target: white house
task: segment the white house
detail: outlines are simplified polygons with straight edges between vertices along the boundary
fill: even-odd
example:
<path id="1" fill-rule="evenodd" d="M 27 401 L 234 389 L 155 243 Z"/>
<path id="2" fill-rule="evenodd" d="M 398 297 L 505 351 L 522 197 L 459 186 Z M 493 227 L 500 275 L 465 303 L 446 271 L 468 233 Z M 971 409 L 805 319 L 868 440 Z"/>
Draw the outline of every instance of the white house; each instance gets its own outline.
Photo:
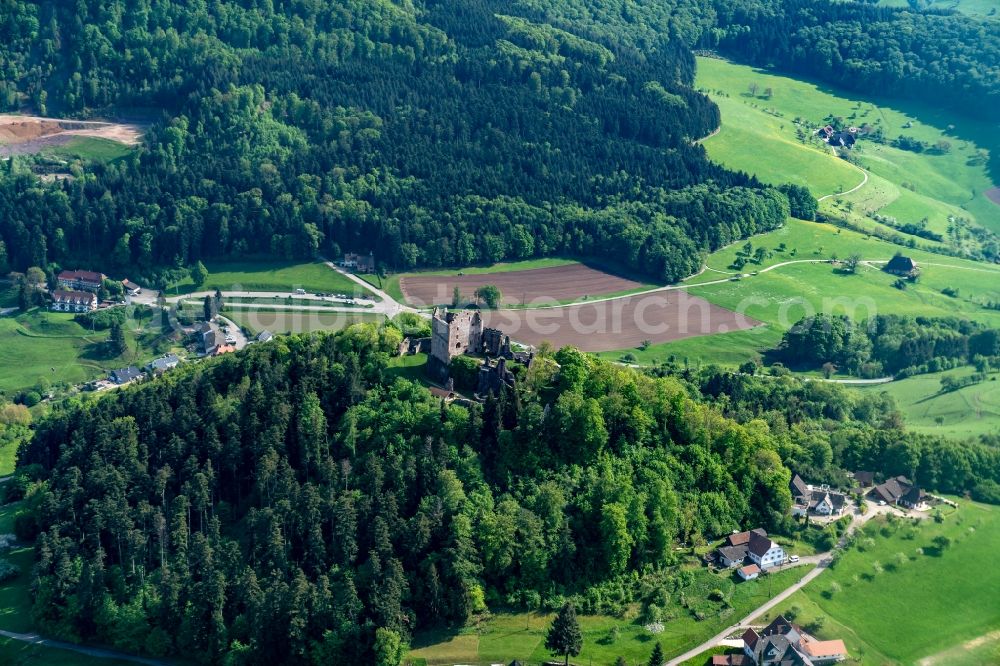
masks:
<path id="1" fill-rule="evenodd" d="M 762 571 L 783 564 L 786 558 L 783 548 L 766 536 L 763 536 L 755 532 L 751 532 L 748 547 L 748 556 L 753 563 L 758 565 Z"/>
<path id="2" fill-rule="evenodd" d="M 761 574 L 761 569 L 755 564 L 751 564 L 741 568 L 737 571 L 738 575 L 745 581 L 756 579 Z"/>
<path id="3" fill-rule="evenodd" d="M 81 313 L 96 309 L 97 304 L 97 299 L 94 293 L 83 291 L 76 291 L 54 290 L 52 294 L 53 301 L 51 307 L 53 311 L 74 312 Z"/>

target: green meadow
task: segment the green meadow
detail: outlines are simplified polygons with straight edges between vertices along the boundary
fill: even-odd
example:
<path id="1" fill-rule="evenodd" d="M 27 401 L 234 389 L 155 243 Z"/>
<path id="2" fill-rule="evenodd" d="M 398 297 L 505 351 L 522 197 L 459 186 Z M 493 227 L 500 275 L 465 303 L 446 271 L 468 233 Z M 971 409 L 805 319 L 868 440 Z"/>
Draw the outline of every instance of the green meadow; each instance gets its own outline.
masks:
<path id="1" fill-rule="evenodd" d="M 123 159 L 133 151 L 132 147 L 113 140 L 97 137 L 75 136 L 65 143 L 44 148 L 40 154 L 62 158 L 111 163 Z"/>
<path id="2" fill-rule="evenodd" d="M 255 334 L 265 330 L 275 333 L 304 333 L 316 331 L 336 331 L 353 324 L 366 322 L 381 323 L 386 319 L 383 315 L 366 313 L 322 312 L 310 311 L 306 312 L 260 309 L 236 309 L 228 308 L 223 315 Z"/>
<path id="3" fill-rule="evenodd" d="M 714 574 L 700 568 L 697 572 L 705 586 L 717 587 L 729 596 L 723 612 L 698 622 L 689 612 L 681 610 L 676 618 L 666 621 L 663 632 L 653 635 L 636 620 L 604 616 L 579 616 L 584 642 L 581 654 L 573 659 L 573 663 L 611 666 L 619 655 L 631 664 L 646 663 L 656 641 L 661 643 L 667 655 L 678 654 L 705 640 L 766 601 L 771 593 L 776 594 L 799 579 L 801 571 L 791 569 L 757 580 L 738 583 L 733 582 L 734 573 Z M 545 635 L 555 614 L 498 612 L 457 631 L 425 632 L 414 637 L 409 658 L 415 664 L 438 666 L 461 664 L 510 663 L 514 658 L 536 663 L 558 660 L 544 648 Z"/>
<path id="4" fill-rule="evenodd" d="M 37 309 L 15 317 L 0 318 L 0 391 L 11 393 L 41 384 L 45 386 L 70 385 L 81 383 L 103 375 L 108 370 L 133 363 L 142 364 L 166 350 L 166 342 L 160 338 L 160 329 L 149 320 L 143 320 L 141 332 L 133 319 L 126 328 L 127 352 L 119 357 L 107 358 L 103 351 L 103 344 L 109 335 L 109 331 L 90 331 L 75 321 L 71 313 L 58 313 Z"/>
<path id="5" fill-rule="evenodd" d="M 773 611 L 782 612 L 794 607 L 800 610 L 795 621 L 806 626 L 820 616 L 824 626 L 816 632 L 822 638 L 843 638 L 854 663 L 865 665 L 916 664 L 993 663 L 969 659 L 968 651 L 975 649 L 980 657 L 996 653 L 999 640 L 1000 604 L 996 604 L 996 590 L 1000 588 L 1000 571 L 993 564 L 993 555 L 1000 546 L 1000 508 L 963 501 L 960 509 L 947 515 L 941 524 L 928 518 L 913 526 L 908 519 L 890 523 L 881 518 L 871 521 L 860 536 L 861 551 L 856 547 L 847 551 L 833 567 Z M 939 536 L 947 539 L 944 546 L 935 541 Z"/>
<path id="6" fill-rule="evenodd" d="M 290 293 L 299 288 L 312 292 L 329 292 L 373 296 L 353 281 L 321 262 L 297 263 L 293 262 L 251 261 L 206 264 L 208 278 L 202 286 L 196 288 L 189 277 L 168 287 L 165 294 L 182 294 L 205 290 L 272 291 Z"/>
<path id="7" fill-rule="evenodd" d="M 975 374 L 975 368 L 965 367 L 938 373 L 914 376 L 882 385 L 859 388 L 864 391 L 886 392 L 894 398 L 910 430 L 959 438 L 974 437 L 983 434 L 1000 432 L 1000 381 L 995 374 L 990 375 L 986 381 L 947 392 L 941 392 L 941 379 L 946 376 L 962 378 Z"/>
<path id="8" fill-rule="evenodd" d="M 849 154 L 872 175 L 869 183 L 850 195 L 826 199 L 824 208 L 857 221 L 865 221 L 864 213 L 871 212 L 894 217 L 901 223 L 918 223 L 926 217 L 928 228 L 946 235 L 951 215 L 965 218 L 1000 233 L 1000 208 L 982 194 L 992 185 L 981 152 L 995 150 L 999 125 L 974 121 L 915 104 L 900 104 L 847 92 L 715 58 L 699 57 L 696 84 L 719 105 L 722 116 L 721 132 L 703 141 L 710 158 L 727 166 L 752 173 L 769 183 L 792 182 L 807 186 L 818 197 L 848 190 L 861 183 L 863 176 L 854 166 L 832 155 L 830 148 L 811 136 L 811 129 L 818 125 L 830 114 L 844 118 L 849 124 L 881 127 L 888 141 L 902 134 L 934 145 L 946 141 L 948 150 L 916 153 L 861 139 Z M 758 86 L 755 97 L 749 93 L 751 84 Z"/>

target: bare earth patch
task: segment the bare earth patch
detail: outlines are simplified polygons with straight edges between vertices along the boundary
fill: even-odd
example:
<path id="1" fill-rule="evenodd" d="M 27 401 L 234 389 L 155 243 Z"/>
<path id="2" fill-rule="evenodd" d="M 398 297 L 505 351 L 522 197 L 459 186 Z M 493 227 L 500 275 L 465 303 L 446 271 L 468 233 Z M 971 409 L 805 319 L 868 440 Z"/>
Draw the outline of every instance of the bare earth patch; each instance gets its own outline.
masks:
<path id="1" fill-rule="evenodd" d="M 98 121 L 82 121 L 28 116 L 0 114 L 0 156 L 36 153 L 46 147 L 64 144 L 74 137 L 79 136 L 101 138 L 132 146 L 139 143 L 146 127 L 137 123 L 121 123 Z"/>
<path id="2" fill-rule="evenodd" d="M 993 187 L 985 191 L 985 195 L 989 200 L 998 205 L 1000 205 L 1000 187 Z"/>
<path id="3" fill-rule="evenodd" d="M 497 286 L 502 291 L 504 305 L 520 305 L 542 302 L 554 302 L 574 300 L 589 296 L 597 296 L 618 293 L 638 289 L 644 285 L 635 281 L 609 274 L 581 264 L 570 264 L 563 266 L 486 274 L 462 275 L 413 276 L 400 278 L 400 288 L 407 302 L 416 305 L 443 305 L 452 303 L 454 287 L 458 286 L 465 301 L 470 302 L 474 300 L 474 290 L 486 284 Z"/>
<path id="4" fill-rule="evenodd" d="M 672 290 L 562 307 L 489 311 L 483 311 L 485 325 L 498 328 L 518 342 L 535 346 L 547 341 L 557 348 L 570 344 L 586 352 L 618 350 L 639 347 L 645 340 L 655 344 L 691 337 L 748 329 L 758 326 L 760 322 L 679 290 Z"/>

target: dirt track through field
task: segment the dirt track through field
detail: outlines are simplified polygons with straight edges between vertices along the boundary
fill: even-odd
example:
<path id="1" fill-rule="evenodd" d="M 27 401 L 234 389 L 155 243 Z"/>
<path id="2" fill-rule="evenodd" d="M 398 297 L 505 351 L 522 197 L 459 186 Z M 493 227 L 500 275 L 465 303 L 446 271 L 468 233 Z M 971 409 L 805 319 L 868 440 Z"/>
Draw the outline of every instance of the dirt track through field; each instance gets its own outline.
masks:
<path id="1" fill-rule="evenodd" d="M 408 304 L 415 305 L 443 305 L 452 303 L 454 287 L 458 286 L 465 302 L 473 302 L 475 289 L 484 285 L 495 285 L 501 290 L 504 305 L 536 304 L 542 302 L 552 303 L 639 289 L 644 285 L 638 282 L 606 273 L 581 264 L 570 264 L 564 266 L 485 274 L 463 275 L 412 276 L 400 278 L 400 288 Z"/>
<path id="2" fill-rule="evenodd" d="M 76 136 L 101 138 L 129 145 L 138 144 L 146 128 L 140 124 L 97 121 L 85 121 L 16 115 L 0 115 L 0 156 L 36 153 L 47 147 L 65 144 Z"/>
<path id="3" fill-rule="evenodd" d="M 586 352 L 634 348 L 646 341 L 656 344 L 690 337 L 755 328 L 760 322 L 716 305 L 681 290 L 666 292 L 657 292 L 591 303 L 584 303 L 558 308 L 483 311 L 485 324 L 499 329 L 518 342 L 537 346 L 543 342 L 548 342 L 557 348 L 570 344 Z"/>

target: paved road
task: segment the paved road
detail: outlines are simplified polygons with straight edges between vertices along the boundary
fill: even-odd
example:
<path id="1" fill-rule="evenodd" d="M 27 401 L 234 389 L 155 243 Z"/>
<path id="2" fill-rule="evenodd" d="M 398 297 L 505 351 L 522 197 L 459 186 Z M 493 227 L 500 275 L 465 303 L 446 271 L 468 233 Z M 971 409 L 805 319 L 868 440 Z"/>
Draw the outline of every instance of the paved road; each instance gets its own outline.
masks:
<path id="1" fill-rule="evenodd" d="M 393 317 L 402 312 L 421 313 L 417 309 L 400 303 L 387 293 L 382 290 L 375 287 L 366 281 L 354 274 L 344 270 L 331 261 L 321 258 L 328 267 L 346 277 L 368 291 L 379 297 L 384 308 L 383 314 Z"/>
<path id="2" fill-rule="evenodd" d="M 155 659 L 140 657 L 108 649 L 89 647 L 51 639 L 44 638 L 35 633 L 20 633 L 0 630 L 0 635 L 18 641 L 71 651 L 92 657 L 104 659 L 113 659 L 143 664 L 147 666 L 169 666 L 170 662 Z"/>

